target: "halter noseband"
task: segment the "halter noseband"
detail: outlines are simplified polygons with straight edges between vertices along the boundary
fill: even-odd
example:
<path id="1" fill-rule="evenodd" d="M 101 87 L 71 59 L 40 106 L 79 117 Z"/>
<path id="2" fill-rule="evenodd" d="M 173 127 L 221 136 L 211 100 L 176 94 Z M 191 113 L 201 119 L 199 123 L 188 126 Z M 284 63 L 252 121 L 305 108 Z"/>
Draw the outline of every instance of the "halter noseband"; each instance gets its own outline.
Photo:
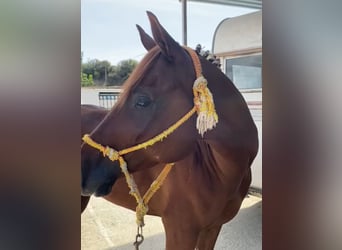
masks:
<path id="1" fill-rule="evenodd" d="M 161 141 L 171 134 L 184 123 L 196 112 L 198 114 L 196 126 L 202 137 L 206 131 L 214 128 L 218 122 L 218 118 L 213 100 L 213 96 L 207 86 L 207 81 L 202 75 L 202 71 L 200 61 L 195 51 L 187 47 L 183 47 L 189 54 L 192 59 L 196 74 L 196 79 L 193 86 L 194 102 L 194 107 L 174 124 L 158 135 L 147 141 L 131 147 L 118 151 L 107 146 L 105 147 L 91 139 L 90 134 L 85 134 L 82 139 L 87 144 L 103 153 L 104 158 L 107 156 L 111 161 L 119 161 L 121 170 L 125 176 L 128 185 L 130 189 L 130 194 L 135 197 L 138 204 L 136 210 L 136 214 L 138 227 L 142 227 L 144 223 L 143 219 L 148 210 L 147 204 L 154 194 L 160 187 L 174 164 L 175 163 L 168 163 L 158 177 L 151 185 L 149 189 L 142 198 L 132 175 L 128 173 L 127 164 L 123 157 L 123 155 L 142 149 L 146 149 L 148 147 L 153 145 L 157 142 Z"/>

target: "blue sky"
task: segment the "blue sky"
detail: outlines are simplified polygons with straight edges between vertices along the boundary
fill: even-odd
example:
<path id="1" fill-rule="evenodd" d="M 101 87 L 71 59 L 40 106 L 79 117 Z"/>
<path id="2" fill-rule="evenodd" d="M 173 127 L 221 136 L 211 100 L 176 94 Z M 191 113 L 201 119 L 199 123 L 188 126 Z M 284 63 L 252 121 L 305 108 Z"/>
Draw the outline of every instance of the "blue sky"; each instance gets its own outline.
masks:
<path id="1" fill-rule="evenodd" d="M 114 65 L 120 61 L 131 58 L 139 61 L 146 52 L 140 41 L 136 25 L 139 24 L 147 33 L 151 34 L 150 27 L 146 13 L 146 10 L 152 11 L 156 15 L 160 22 L 176 41 L 182 44 L 182 30 L 181 3 L 177 0 L 81 0 L 81 49 L 84 54 L 84 61 L 91 59 L 108 60 Z M 213 37 L 216 27 L 223 19 L 257 11 L 258 10 L 230 6 L 192 2 L 188 2 L 188 46 L 193 48 L 199 43 L 207 49 L 211 50 Z"/>

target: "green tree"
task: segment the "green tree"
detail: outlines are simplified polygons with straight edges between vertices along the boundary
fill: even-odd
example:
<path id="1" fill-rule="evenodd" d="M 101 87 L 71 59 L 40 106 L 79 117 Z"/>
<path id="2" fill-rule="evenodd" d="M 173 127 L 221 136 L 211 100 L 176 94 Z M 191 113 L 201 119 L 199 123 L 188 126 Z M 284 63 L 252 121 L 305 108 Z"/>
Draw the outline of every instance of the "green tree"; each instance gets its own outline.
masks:
<path id="1" fill-rule="evenodd" d="M 122 85 L 132 72 L 138 63 L 138 62 L 132 59 L 124 60 L 120 62 L 116 65 L 111 65 L 109 61 L 105 60 L 102 61 L 97 59 L 93 59 L 86 61 L 88 62 L 83 63 L 83 52 L 81 52 L 81 82 L 82 86 L 98 85 L 115 86 Z"/>
<path id="2" fill-rule="evenodd" d="M 82 72 L 88 75 L 93 75 L 94 82 L 98 85 L 102 85 L 107 83 L 106 82 L 108 81 L 108 71 L 111 66 L 110 62 L 106 60 L 102 61 L 101 61 L 97 59 L 92 59 L 87 62 L 82 64 Z"/>
<path id="3" fill-rule="evenodd" d="M 88 76 L 87 74 L 83 73 L 81 73 L 81 86 L 84 87 L 92 86 L 94 85 L 93 78 L 91 74 Z"/>
<path id="4" fill-rule="evenodd" d="M 91 74 L 96 78 L 95 75 L 96 69 L 96 65 L 98 60 L 96 59 L 91 59 L 93 60 L 88 60 L 87 62 L 82 64 L 82 72 L 88 75 Z"/>
<path id="5" fill-rule="evenodd" d="M 111 70 L 109 73 L 109 80 L 107 85 L 122 85 L 127 79 L 134 69 L 138 63 L 137 61 L 132 59 L 127 59 L 129 60 L 124 60 L 119 62 L 115 68 L 111 68 Z"/>
<path id="6" fill-rule="evenodd" d="M 107 84 L 108 74 L 108 69 L 110 68 L 111 64 L 106 60 L 102 61 L 97 61 L 97 63 L 95 67 L 96 71 L 97 73 L 98 71 L 98 80 L 100 83 L 101 84 Z"/>
<path id="7" fill-rule="evenodd" d="M 108 79 L 107 84 L 108 86 L 113 85 L 119 85 L 117 84 L 121 81 L 120 80 L 117 74 L 117 66 L 111 66 L 108 71 Z"/>

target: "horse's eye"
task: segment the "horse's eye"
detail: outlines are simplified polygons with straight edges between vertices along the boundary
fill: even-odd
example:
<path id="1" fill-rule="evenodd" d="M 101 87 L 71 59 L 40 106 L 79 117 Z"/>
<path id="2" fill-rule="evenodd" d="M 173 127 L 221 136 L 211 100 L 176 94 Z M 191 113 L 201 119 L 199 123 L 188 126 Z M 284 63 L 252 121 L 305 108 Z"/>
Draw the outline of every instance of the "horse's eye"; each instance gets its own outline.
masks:
<path id="1" fill-rule="evenodd" d="M 139 108 L 143 108 L 148 107 L 151 103 L 152 102 L 150 98 L 146 96 L 138 96 L 135 103 L 135 107 Z"/>

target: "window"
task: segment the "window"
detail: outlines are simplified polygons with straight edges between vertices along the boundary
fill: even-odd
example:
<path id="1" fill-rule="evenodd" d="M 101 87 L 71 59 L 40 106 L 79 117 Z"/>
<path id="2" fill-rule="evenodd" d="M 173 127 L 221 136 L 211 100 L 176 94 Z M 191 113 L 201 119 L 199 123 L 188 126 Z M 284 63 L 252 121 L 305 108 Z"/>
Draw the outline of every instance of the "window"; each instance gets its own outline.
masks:
<path id="1" fill-rule="evenodd" d="M 228 76 L 238 89 L 256 89 L 262 87 L 262 54 L 247 56 L 229 59 L 226 59 L 225 63 L 226 75 Z"/>

